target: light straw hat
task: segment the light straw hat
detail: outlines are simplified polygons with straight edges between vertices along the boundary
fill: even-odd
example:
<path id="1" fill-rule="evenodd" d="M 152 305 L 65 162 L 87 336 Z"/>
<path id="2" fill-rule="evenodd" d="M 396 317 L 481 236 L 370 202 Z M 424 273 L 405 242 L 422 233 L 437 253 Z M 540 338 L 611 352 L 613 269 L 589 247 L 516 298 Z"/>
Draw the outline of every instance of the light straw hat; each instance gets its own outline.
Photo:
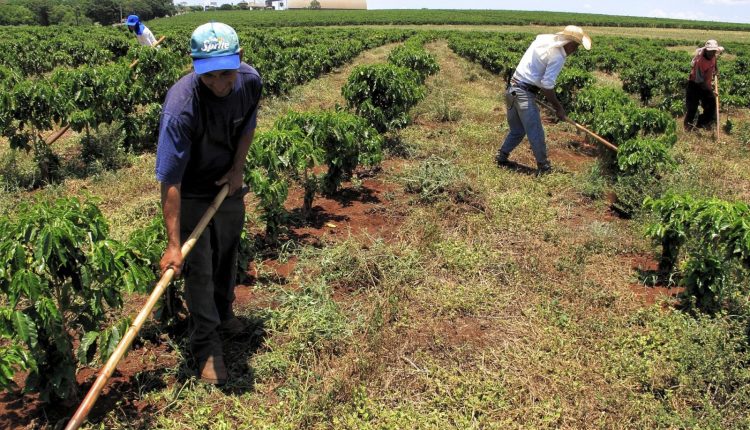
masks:
<path id="1" fill-rule="evenodd" d="M 590 37 L 584 32 L 582 28 L 574 25 L 569 25 L 562 31 L 555 34 L 562 36 L 566 39 L 573 41 L 583 46 L 586 50 L 590 50 L 592 45 L 592 41 Z"/>
<path id="2" fill-rule="evenodd" d="M 724 47 L 719 46 L 718 42 L 716 40 L 710 39 L 712 40 L 708 40 L 705 44 L 704 49 L 710 51 L 717 51 L 722 52 L 724 51 Z"/>

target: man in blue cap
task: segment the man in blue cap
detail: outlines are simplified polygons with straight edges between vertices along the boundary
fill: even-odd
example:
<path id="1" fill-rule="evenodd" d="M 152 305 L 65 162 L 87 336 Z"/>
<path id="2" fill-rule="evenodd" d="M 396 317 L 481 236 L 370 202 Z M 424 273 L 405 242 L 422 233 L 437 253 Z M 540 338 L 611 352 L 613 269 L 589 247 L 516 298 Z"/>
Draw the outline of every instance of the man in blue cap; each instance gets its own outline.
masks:
<path id="1" fill-rule="evenodd" d="M 200 380 L 221 386 L 227 379 L 220 334 L 240 334 L 246 328 L 232 313 L 240 234 L 244 225 L 243 179 L 246 156 L 253 139 L 262 85 L 260 76 L 254 68 L 241 61 L 241 51 L 236 31 L 223 23 L 210 23 L 199 26 L 191 36 L 191 49 L 194 71 L 180 79 L 168 92 L 161 117 L 156 162 L 156 176 L 161 184 L 161 201 L 169 243 L 160 263 L 162 273 L 171 267 L 185 278 L 185 292 L 190 318 L 190 348 L 199 366 Z M 229 193 L 187 258 L 183 260 L 180 248 L 224 184 L 229 184 Z"/>
<path id="2" fill-rule="evenodd" d="M 157 42 L 152 32 L 142 23 L 137 15 L 130 15 L 127 19 L 126 24 L 129 30 L 135 34 L 137 39 L 142 46 L 154 46 Z"/>

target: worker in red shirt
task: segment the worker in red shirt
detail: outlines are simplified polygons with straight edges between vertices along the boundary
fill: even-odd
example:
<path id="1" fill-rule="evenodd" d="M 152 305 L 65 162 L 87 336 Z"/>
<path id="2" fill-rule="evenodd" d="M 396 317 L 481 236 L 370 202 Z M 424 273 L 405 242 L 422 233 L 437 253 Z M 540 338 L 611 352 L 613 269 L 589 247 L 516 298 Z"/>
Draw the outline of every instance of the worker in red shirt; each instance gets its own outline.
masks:
<path id="1" fill-rule="evenodd" d="M 686 103 L 687 113 L 684 120 L 685 130 L 691 130 L 696 127 L 708 129 L 716 119 L 716 99 L 718 95 L 713 86 L 713 80 L 717 72 L 717 54 L 723 52 L 724 48 L 720 46 L 716 40 L 708 40 L 703 47 L 698 49 L 691 63 L 692 67 L 686 91 Z M 699 103 L 704 111 L 698 116 L 697 124 L 694 123 Z"/>

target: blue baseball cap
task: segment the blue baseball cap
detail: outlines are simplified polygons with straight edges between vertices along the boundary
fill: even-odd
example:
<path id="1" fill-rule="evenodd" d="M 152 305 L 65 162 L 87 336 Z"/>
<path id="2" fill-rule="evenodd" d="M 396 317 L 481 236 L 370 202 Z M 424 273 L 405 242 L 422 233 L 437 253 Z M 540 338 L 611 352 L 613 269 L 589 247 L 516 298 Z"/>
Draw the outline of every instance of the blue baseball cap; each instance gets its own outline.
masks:
<path id="1" fill-rule="evenodd" d="M 192 33 L 191 40 L 191 54 L 195 71 L 198 75 L 218 70 L 235 70 L 240 68 L 240 49 L 238 37 L 234 29 L 226 24 L 212 22 L 200 26 Z"/>
<path id="2" fill-rule="evenodd" d="M 129 15 L 127 19 L 126 24 L 128 26 L 133 26 L 137 25 L 140 21 L 138 16 L 136 15 Z"/>

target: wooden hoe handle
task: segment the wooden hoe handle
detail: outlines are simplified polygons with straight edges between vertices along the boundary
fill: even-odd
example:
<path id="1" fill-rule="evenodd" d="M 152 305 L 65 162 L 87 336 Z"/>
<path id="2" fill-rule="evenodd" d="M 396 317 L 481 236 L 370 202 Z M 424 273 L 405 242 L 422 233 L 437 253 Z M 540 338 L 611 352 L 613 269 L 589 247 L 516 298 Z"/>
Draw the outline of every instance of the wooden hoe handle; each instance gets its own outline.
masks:
<path id="1" fill-rule="evenodd" d="M 139 313 L 99 374 L 86 396 L 65 428 L 65 430 L 76 430 L 82 425 L 105 385 L 113 373 L 122 358 L 127 351 L 157 302 L 168 286 L 174 275 L 174 269 L 170 268 L 162 276 L 154 288 L 146 303 Z M 227 195 L 230 185 L 225 184 L 213 201 L 187 240 L 182 246 L 181 250 L 183 258 L 187 256 Z"/>
<path id="2" fill-rule="evenodd" d="M 716 141 L 719 142 L 720 132 L 720 114 L 719 95 L 719 90 L 718 75 L 714 75 L 714 81 L 716 96 Z"/>
<path id="3" fill-rule="evenodd" d="M 613 150 L 614 152 L 618 152 L 618 147 L 614 145 L 602 137 L 580 124 L 568 118 L 567 121 L 578 129 L 588 134 L 594 138 L 602 144 L 609 149 Z M 554 112 L 556 111 L 553 107 L 548 104 L 538 99 L 537 98 L 537 102 L 541 105 Z"/>

